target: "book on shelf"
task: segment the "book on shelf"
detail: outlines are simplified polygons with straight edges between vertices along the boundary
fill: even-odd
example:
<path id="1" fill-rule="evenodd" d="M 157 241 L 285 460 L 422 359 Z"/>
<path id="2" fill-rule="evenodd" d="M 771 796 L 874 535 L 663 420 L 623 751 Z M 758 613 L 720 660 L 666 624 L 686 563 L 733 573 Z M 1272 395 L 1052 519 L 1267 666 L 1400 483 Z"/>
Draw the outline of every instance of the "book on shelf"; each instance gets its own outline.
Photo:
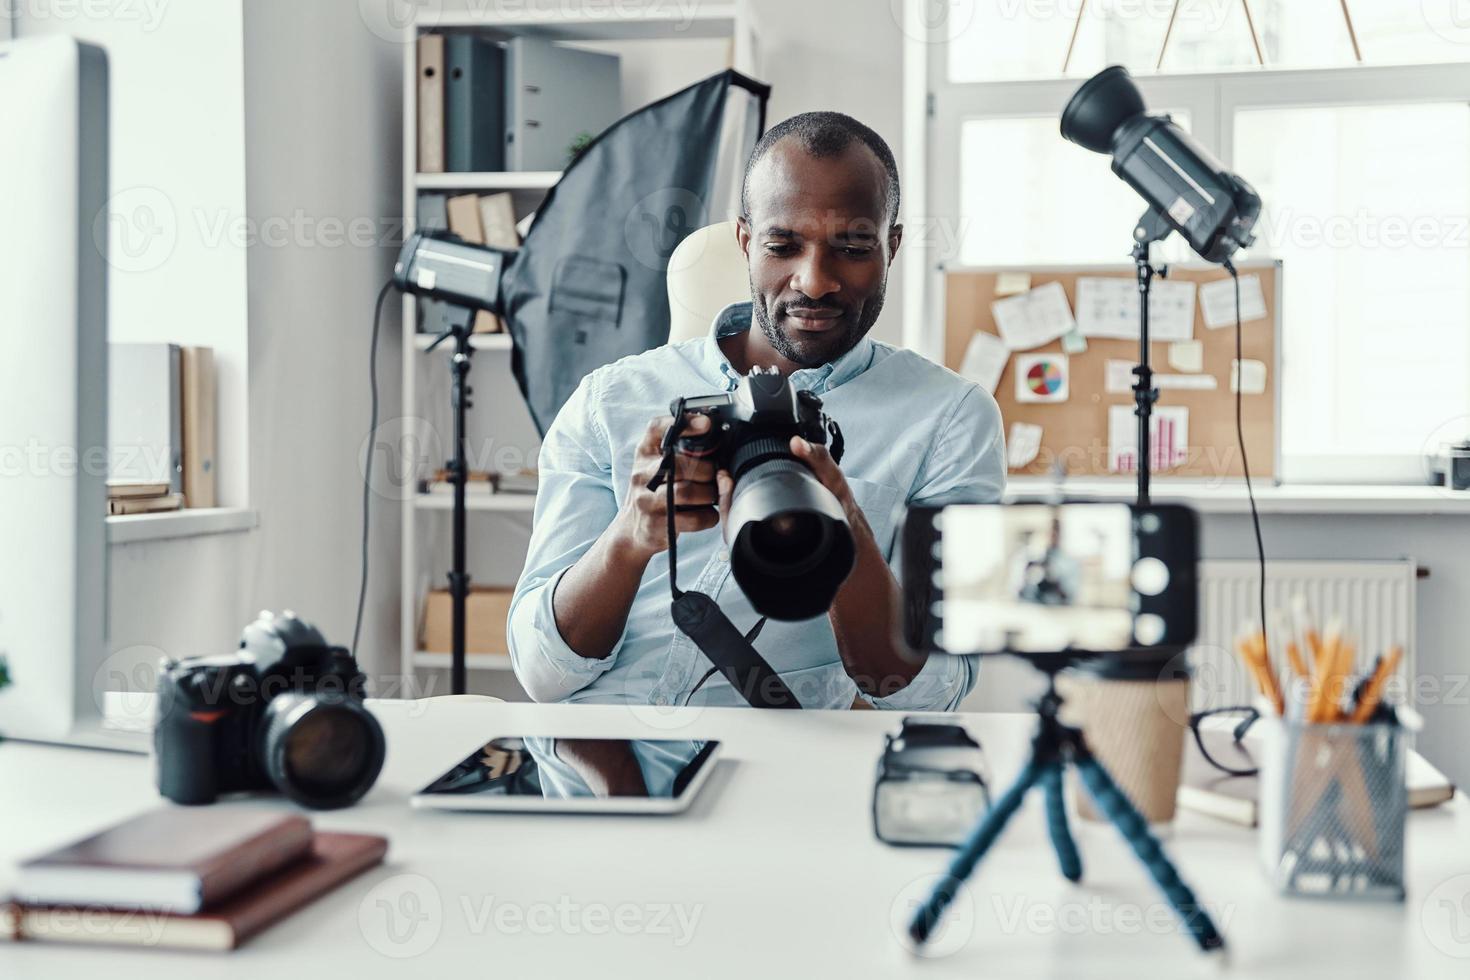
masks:
<path id="1" fill-rule="evenodd" d="M 486 244 L 477 194 L 463 194 L 448 197 L 446 203 L 449 231 L 468 242 L 481 245 Z M 500 318 L 484 310 L 475 310 L 473 333 L 497 333 L 505 330 Z"/>
<path id="2" fill-rule="evenodd" d="M 175 511 L 183 508 L 185 499 L 183 493 L 168 493 L 156 496 L 140 496 L 120 498 L 108 498 L 108 516 L 124 516 Z"/>
<path id="3" fill-rule="evenodd" d="M 216 376 L 213 348 L 200 346 L 184 346 L 181 351 L 182 469 L 182 489 L 185 506 L 191 508 L 210 508 L 216 506 Z"/>
<path id="4" fill-rule="evenodd" d="M 169 483 L 161 482 L 126 480 L 114 480 L 108 479 L 107 484 L 108 499 L 123 499 L 145 497 L 156 497 L 165 495 L 169 493 Z"/>
<path id="5" fill-rule="evenodd" d="M 249 885 L 191 915 L 103 905 L 48 903 L 0 902 L 0 939 L 95 945 L 119 945 L 164 949 L 223 951 L 235 949 L 250 938 L 381 861 L 388 848 L 384 837 L 350 833 L 322 832 L 311 834 L 308 827 L 307 846 L 294 860 L 254 879 Z M 190 811 L 203 814 L 215 808 Z"/>

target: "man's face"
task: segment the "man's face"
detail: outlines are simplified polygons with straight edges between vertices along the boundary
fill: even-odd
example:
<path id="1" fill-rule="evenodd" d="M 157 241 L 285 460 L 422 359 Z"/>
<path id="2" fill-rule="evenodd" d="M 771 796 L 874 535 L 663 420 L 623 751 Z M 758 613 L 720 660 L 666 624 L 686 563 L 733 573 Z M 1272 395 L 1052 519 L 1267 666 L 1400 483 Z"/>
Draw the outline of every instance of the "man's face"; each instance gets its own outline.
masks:
<path id="1" fill-rule="evenodd" d="M 902 232 L 887 220 L 886 175 L 881 163 L 868 148 L 856 140 L 838 155 L 820 159 L 807 154 L 794 139 L 773 146 L 752 171 L 748 188 L 749 216 L 738 224 L 738 239 L 747 257 L 755 322 L 778 354 L 801 367 L 814 367 L 834 360 L 854 347 L 875 323 L 884 303 L 887 273 Z"/>

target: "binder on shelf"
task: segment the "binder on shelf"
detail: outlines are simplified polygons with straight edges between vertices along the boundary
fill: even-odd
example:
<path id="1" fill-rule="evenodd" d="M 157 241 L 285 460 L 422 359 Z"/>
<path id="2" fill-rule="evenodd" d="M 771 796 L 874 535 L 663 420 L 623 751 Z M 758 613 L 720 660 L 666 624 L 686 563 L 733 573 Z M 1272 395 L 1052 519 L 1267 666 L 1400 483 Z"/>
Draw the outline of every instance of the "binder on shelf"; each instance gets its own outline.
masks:
<path id="1" fill-rule="evenodd" d="M 441 173 L 445 170 L 444 83 L 445 39 L 443 35 L 426 34 L 419 37 L 417 46 L 418 82 L 418 171 L 425 173 Z"/>
<path id="2" fill-rule="evenodd" d="M 183 506 L 190 508 L 216 507 L 216 374 L 212 347 L 182 347 L 181 356 L 182 419 L 182 478 Z"/>
<path id="3" fill-rule="evenodd" d="M 506 105 L 505 115 L 506 133 L 505 167 L 512 171 L 562 171 L 572 157 L 571 146 L 584 134 L 595 137 L 621 116 L 620 59 L 615 55 L 566 47 L 544 39 L 521 36 L 508 41 L 505 51 Z"/>
<path id="4" fill-rule="evenodd" d="M 504 169 L 505 100 L 504 95 L 505 63 L 504 49 L 494 41 L 471 34 L 450 34 L 444 38 L 445 74 L 444 118 L 446 145 L 446 169 L 450 172 L 500 171 Z"/>

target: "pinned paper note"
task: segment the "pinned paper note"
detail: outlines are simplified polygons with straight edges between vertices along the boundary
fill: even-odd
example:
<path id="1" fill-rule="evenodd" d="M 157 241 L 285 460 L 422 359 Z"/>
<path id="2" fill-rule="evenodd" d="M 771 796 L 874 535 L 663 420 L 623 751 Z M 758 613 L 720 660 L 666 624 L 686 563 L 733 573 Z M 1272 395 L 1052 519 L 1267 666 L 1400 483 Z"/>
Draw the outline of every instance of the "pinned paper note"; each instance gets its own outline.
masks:
<path id="1" fill-rule="evenodd" d="M 1105 391 L 1110 394 L 1120 394 L 1130 392 L 1135 381 L 1133 372 L 1135 365 L 1133 361 L 1109 359 L 1105 363 L 1105 376 L 1104 383 Z"/>
<path id="2" fill-rule="evenodd" d="M 1150 421 L 1150 454 L 1151 470 L 1159 471 L 1179 466 L 1188 461 L 1188 435 L 1189 409 L 1178 406 L 1154 406 Z M 1137 470 L 1138 440 L 1137 419 L 1131 406 L 1110 406 L 1108 421 L 1109 443 L 1109 471 L 1119 473 L 1131 473 Z"/>
<path id="3" fill-rule="evenodd" d="M 1029 272 L 1004 271 L 997 274 L 995 294 L 998 298 L 1027 292 L 1031 287 L 1031 276 Z"/>
<path id="4" fill-rule="evenodd" d="M 1160 390 L 1215 390 L 1218 386 L 1217 378 L 1211 374 L 1200 374 L 1155 374 L 1152 379 L 1155 387 Z"/>
<path id="5" fill-rule="evenodd" d="M 1086 336 L 1105 338 L 1138 340 L 1140 336 L 1138 290 L 1136 280 L 1116 277 L 1078 277 L 1076 292 L 1076 316 L 1079 332 Z M 1150 289 L 1150 341 L 1178 341 L 1192 339 L 1196 283 L 1187 280 L 1175 281 L 1155 280 Z"/>
<path id="6" fill-rule="evenodd" d="M 1247 359 L 1243 361 L 1232 360 L 1231 391 L 1253 395 L 1265 393 L 1267 380 L 1267 369 L 1265 363 L 1259 360 Z"/>
<path id="7" fill-rule="evenodd" d="M 1039 454 L 1043 429 L 1040 425 L 1021 422 L 1013 422 L 1010 427 L 1007 443 L 1007 464 L 1009 469 L 1020 469 L 1030 464 Z"/>
<path id="8" fill-rule="evenodd" d="M 1060 342 L 1063 352 L 1070 355 L 1085 353 L 1088 348 L 1087 339 L 1075 326 L 1072 330 L 1062 336 Z"/>
<path id="9" fill-rule="evenodd" d="M 1001 337 L 1011 350 L 1029 350 L 1055 340 L 1072 330 L 1076 325 L 1061 282 L 1051 282 L 1026 292 L 997 300 L 990 305 Z"/>
<path id="10" fill-rule="evenodd" d="M 1032 355 L 1022 354 L 1015 357 L 1015 400 L 1019 403 L 1052 403 L 1066 401 L 1069 396 L 1069 360 L 1066 354 L 1045 353 Z"/>
<path id="11" fill-rule="evenodd" d="M 1170 367 L 1180 372 L 1200 372 L 1203 368 L 1203 342 L 1192 340 L 1172 343 L 1169 347 L 1167 357 Z"/>
<path id="12" fill-rule="evenodd" d="M 1010 351 L 998 337 L 985 331 L 976 331 L 967 347 L 959 372 L 962 376 L 977 383 L 993 394 L 1010 355 Z"/>
<path id="13" fill-rule="evenodd" d="M 1228 278 L 1207 283 L 1199 288 L 1200 304 L 1206 327 L 1213 329 L 1234 325 L 1236 321 L 1234 281 Z M 1266 306 L 1259 276 L 1252 274 L 1239 277 L 1240 293 L 1240 319 L 1242 323 L 1263 319 L 1267 316 Z"/>

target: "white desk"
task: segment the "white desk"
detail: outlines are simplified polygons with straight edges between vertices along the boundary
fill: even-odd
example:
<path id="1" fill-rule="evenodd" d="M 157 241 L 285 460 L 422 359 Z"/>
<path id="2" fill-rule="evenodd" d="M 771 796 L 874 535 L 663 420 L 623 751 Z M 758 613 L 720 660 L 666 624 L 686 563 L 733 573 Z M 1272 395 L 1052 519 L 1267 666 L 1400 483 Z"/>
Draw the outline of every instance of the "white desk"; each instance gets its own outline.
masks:
<path id="1" fill-rule="evenodd" d="M 894 932 L 926 878 L 944 866 L 945 851 L 888 848 L 872 839 L 869 792 L 883 732 L 897 728 L 898 716 L 875 712 L 756 712 L 744 709 L 645 709 L 469 703 L 381 702 L 373 706 L 388 732 L 389 755 L 381 782 L 359 807 L 316 816 L 319 826 L 381 833 L 392 840 L 388 862 L 275 926 L 232 955 L 0 943 L 0 977 L 17 980 L 89 975 L 118 980 L 189 976 L 394 978 L 471 975 L 502 977 L 738 976 L 759 978 L 911 975 L 927 977 L 1186 977 L 1220 975 L 1177 929 L 1143 870 L 1111 827 L 1074 823 L 1086 875 L 1076 887 L 1059 877 L 1035 794 L 983 864 L 934 949 L 947 955 L 920 961 L 904 950 Z M 1256 864 L 1253 834 L 1227 824 L 1182 813 L 1168 846 L 1186 880 L 1215 912 L 1232 950 L 1224 975 L 1257 978 L 1463 978 L 1470 974 L 1470 899 L 1470 824 L 1464 797 L 1410 817 L 1409 898 L 1403 905 L 1287 900 L 1272 894 Z M 406 795 L 489 736 L 505 734 L 709 737 L 725 740 L 724 760 L 690 813 L 676 818 L 478 815 L 411 811 Z M 157 803 L 145 757 L 0 743 L 0 891 L 16 859 Z M 970 717 L 1002 785 L 1017 768 L 1029 740 L 1030 719 L 1013 715 Z"/>

